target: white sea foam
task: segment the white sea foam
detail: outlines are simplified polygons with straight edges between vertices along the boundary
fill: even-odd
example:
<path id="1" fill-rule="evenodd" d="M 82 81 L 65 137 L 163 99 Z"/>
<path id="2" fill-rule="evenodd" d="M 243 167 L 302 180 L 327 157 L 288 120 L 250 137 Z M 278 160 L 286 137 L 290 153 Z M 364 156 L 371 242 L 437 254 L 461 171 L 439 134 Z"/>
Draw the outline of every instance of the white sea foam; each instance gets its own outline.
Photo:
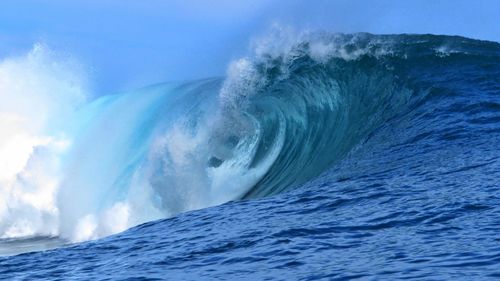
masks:
<path id="1" fill-rule="evenodd" d="M 36 44 L 30 52 L 23 56 L 8 58 L 0 61 L 0 237 L 14 237 L 34 235 L 57 235 L 58 227 L 58 211 L 55 201 L 59 178 L 59 156 L 69 145 L 70 141 L 60 129 L 63 125 L 63 121 L 77 108 L 86 101 L 86 82 L 80 66 L 71 58 L 58 56 L 41 44 Z"/>

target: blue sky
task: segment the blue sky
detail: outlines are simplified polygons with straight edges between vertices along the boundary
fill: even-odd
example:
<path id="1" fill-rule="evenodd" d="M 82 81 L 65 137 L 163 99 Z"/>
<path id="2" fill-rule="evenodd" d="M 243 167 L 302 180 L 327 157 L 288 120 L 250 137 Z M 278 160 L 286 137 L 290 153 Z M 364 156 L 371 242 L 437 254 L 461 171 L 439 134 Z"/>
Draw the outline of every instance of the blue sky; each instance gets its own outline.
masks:
<path id="1" fill-rule="evenodd" d="M 58 52 L 70 54 L 82 62 L 89 71 L 95 90 L 100 94 L 112 93 L 163 81 L 182 80 L 223 75 L 229 62 L 245 54 L 252 39 L 263 34 L 273 23 L 289 26 L 299 30 L 304 28 L 329 30 L 337 32 L 416 33 L 451 34 L 487 40 L 500 41 L 500 0 L 408 0 L 404 1 L 384 0 L 243 0 L 236 1 L 226 0 L 213 1 L 205 0 L 151 0 L 147 1 L 113 0 L 104 1 L 90 0 L 73 1 L 57 0 L 5 0 L 1 2 L 0 17 L 0 58 L 26 52 L 38 41 Z"/>

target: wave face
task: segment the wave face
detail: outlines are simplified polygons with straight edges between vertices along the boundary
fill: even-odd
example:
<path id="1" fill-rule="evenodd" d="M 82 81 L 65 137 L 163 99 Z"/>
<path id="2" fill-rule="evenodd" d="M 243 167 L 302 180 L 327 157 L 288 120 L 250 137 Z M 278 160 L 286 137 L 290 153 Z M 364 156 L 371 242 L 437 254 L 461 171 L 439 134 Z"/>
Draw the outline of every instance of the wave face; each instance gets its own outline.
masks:
<path id="1" fill-rule="evenodd" d="M 500 44 L 457 37 L 425 35 L 390 35 L 309 33 L 261 41 L 253 55 L 233 62 L 226 77 L 155 85 L 132 92 L 109 96 L 85 103 L 80 85 L 67 77 L 75 94 L 59 98 L 58 105 L 39 103 L 49 119 L 25 131 L 30 141 L 18 162 L 18 170 L 2 176 L 3 210 L 0 206 L 0 237 L 11 239 L 42 237 L 46 244 L 93 239 L 119 232 L 138 224 L 236 200 L 248 199 L 179 216 L 174 219 L 150 223 L 104 240 L 26 257 L 43 260 L 48 269 L 52 256 L 80 251 L 96 251 L 96 264 L 110 257 L 96 249 L 123 248 L 125 253 L 132 242 L 164 246 L 139 248 L 129 263 L 149 265 L 147 272 L 157 269 L 159 274 L 163 272 L 155 262 L 142 259 L 154 256 L 167 261 L 180 260 L 190 267 L 190 260 L 182 257 L 191 251 L 195 264 L 222 252 L 230 255 L 217 263 L 203 262 L 205 268 L 231 276 L 232 254 L 241 255 L 250 265 L 262 260 L 271 267 L 255 279 L 272 276 L 282 260 L 301 275 L 313 256 L 316 264 L 326 264 L 316 277 L 326 277 L 324 268 L 335 268 L 355 258 L 373 266 L 360 271 L 370 275 L 377 266 L 373 255 L 396 255 L 392 264 L 397 268 L 410 268 L 413 261 L 425 259 L 424 264 L 437 263 L 424 244 L 433 245 L 437 255 L 449 256 L 448 265 L 453 266 L 467 261 L 467 257 L 453 259 L 453 255 L 467 251 L 445 249 L 439 235 L 459 235 L 479 250 L 474 255 L 489 267 L 496 263 L 481 250 L 489 245 L 472 241 L 474 225 L 461 225 L 492 216 L 485 213 L 498 212 L 496 194 L 500 168 L 498 147 L 500 138 Z M 180 230 L 196 245 L 227 245 L 194 252 L 176 234 Z M 405 255 L 404 239 L 411 239 L 423 257 Z M 310 240 L 309 246 L 295 253 L 304 257 L 292 262 L 289 252 L 300 246 L 300 239 Z M 10 270 L 19 271 L 13 264 L 23 257 L 0 260 Z M 105 275 L 121 265 L 109 263 L 97 271 Z M 379 241 L 390 241 L 397 247 L 391 251 Z M 275 249 L 271 256 L 259 255 L 264 248 Z M 251 250 L 247 256 L 238 245 L 244 242 Z M 43 205 L 32 199 L 33 195 L 45 197 Z M 49 99 L 43 92 L 34 94 L 42 101 Z M 327 256 L 336 256 L 339 263 L 323 260 Z M 218 226 L 207 234 L 205 223 Z M 228 243 L 220 232 L 235 236 Z M 403 229 L 414 236 L 404 238 L 399 230 Z M 19 108 L 15 116 L 25 116 L 27 111 Z M 142 265 L 126 273 L 141 273 Z M 323 243 L 332 243 L 339 246 L 320 248 Z M 19 133 L 6 132 L 12 141 Z M 489 223 L 484 220 L 483 231 L 488 232 Z M 51 122 L 64 115 L 64 122 Z M 196 274 L 185 278 L 196 279 Z"/>

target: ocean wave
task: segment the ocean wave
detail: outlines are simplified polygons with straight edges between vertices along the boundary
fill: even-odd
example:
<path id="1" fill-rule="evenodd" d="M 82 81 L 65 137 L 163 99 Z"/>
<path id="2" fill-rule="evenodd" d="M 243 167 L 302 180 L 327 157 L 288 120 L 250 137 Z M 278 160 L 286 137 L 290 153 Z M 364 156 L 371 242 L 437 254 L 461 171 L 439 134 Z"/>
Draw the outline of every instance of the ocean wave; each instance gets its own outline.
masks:
<path id="1" fill-rule="evenodd" d="M 15 159 L 15 169 L 1 174 L 0 195 L 0 236 L 9 238 L 38 235 L 59 237 L 72 241 L 81 241 L 107 236 L 144 222 L 235 200 L 265 197 L 293 189 L 316 178 L 355 151 L 363 148 L 363 143 L 390 120 L 399 118 L 420 107 L 435 95 L 429 84 L 439 85 L 441 79 L 448 81 L 462 77 L 426 77 L 427 70 L 441 67 L 443 62 L 470 65 L 485 63 L 500 55 L 498 44 L 448 36 L 305 33 L 298 35 L 279 35 L 277 40 L 264 39 L 257 43 L 254 53 L 230 64 L 226 78 L 205 79 L 191 82 L 159 84 L 131 92 L 107 96 L 85 103 L 84 77 L 55 59 L 44 59 L 38 46 L 25 58 L 4 61 L 0 66 L 1 77 L 14 77 L 13 82 L 27 88 L 16 93 L 18 86 L 2 90 L 1 122 L 8 122 L 3 128 L 16 128 L 2 133 L 7 136 L 0 144 L 1 159 Z M 13 154 L 8 142 L 22 144 Z M 3 101 L 12 100 L 15 110 Z M 27 74 L 34 79 L 18 80 Z M 17 126 L 20 119 L 28 125 Z"/>

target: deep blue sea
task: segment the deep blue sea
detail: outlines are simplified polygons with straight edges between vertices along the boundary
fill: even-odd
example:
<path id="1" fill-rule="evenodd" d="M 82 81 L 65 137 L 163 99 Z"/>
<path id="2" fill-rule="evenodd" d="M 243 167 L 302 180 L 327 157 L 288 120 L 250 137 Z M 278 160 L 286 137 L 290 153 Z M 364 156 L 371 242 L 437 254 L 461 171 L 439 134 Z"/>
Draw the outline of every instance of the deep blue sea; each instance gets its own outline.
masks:
<path id="1" fill-rule="evenodd" d="M 458 37 L 427 35 L 386 35 L 314 33 L 297 39 L 262 47 L 253 55 L 233 62 L 226 77 L 155 85 L 131 92 L 100 98 L 82 107 L 61 128 L 74 138 L 71 148 L 60 156 L 63 166 L 55 204 L 58 210 L 55 219 L 42 212 L 29 224 L 33 212 L 23 214 L 24 221 L 33 231 L 23 236 L 10 235 L 17 219 L 11 217 L 0 224 L 4 239 L 0 240 L 0 279 L 15 280 L 385 280 L 407 279 L 428 280 L 500 280 L 500 44 Z M 10 207 L 11 216 L 21 213 Z"/>

